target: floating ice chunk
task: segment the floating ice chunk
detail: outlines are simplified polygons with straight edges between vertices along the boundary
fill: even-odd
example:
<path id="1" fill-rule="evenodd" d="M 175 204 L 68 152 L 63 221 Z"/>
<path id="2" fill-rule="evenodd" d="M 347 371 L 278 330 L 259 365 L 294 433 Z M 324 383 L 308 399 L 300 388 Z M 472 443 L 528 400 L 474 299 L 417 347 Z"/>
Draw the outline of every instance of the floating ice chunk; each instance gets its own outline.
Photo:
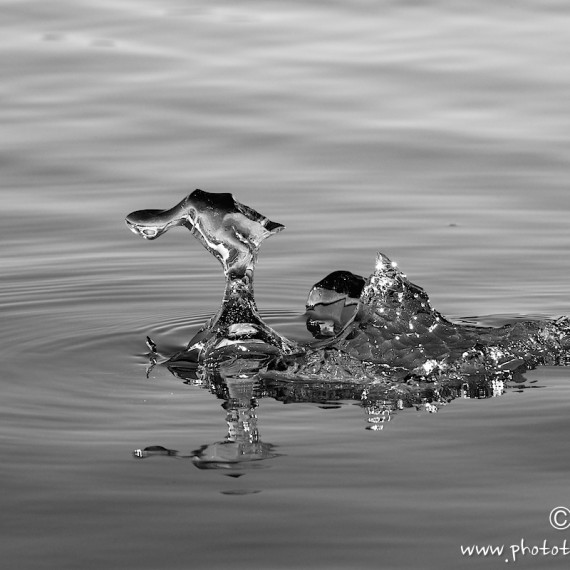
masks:
<path id="1" fill-rule="evenodd" d="M 258 313 L 253 294 L 253 276 L 259 245 L 269 236 L 282 230 L 282 226 L 235 200 L 231 194 L 212 194 L 197 190 L 169 210 L 143 210 L 130 214 L 126 221 L 131 230 L 147 239 L 155 239 L 172 227 L 185 226 L 222 265 L 226 279 L 224 297 L 218 313 L 198 332 L 185 349 L 168 360 L 170 364 L 188 360 L 214 366 L 237 359 L 236 369 L 241 370 L 248 358 L 252 366 L 288 377 L 364 381 L 388 378 L 434 380 L 451 383 L 457 395 L 486 397 L 501 390 L 484 382 L 466 390 L 453 384 L 464 377 L 510 375 L 540 364 L 569 364 L 570 321 L 567 317 L 554 321 L 521 321 L 501 327 L 481 327 L 451 322 L 432 307 L 425 291 L 411 282 L 386 255 L 378 253 L 373 274 L 366 280 L 347 271 L 335 271 L 311 288 L 307 304 L 307 325 L 319 341 L 301 348 L 276 332 L 264 322 Z"/>
<path id="2" fill-rule="evenodd" d="M 144 210 L 133 212 L 127 216 L 126 223 L 132 231 L 146 239 L 156 239 L 173 227 L 185 226 L 221 264 L 226 278 L 226 286 L 222 303 L 218 312 L 191 340 L 186 350 L 175 355 L 172 360 L 191 360 L 204 361 L 230 358 L 228 346 L 232 345 L 242 354 L 248 354 L 257 360 L 264 351 L 271 355 L 275 353 L 289 354 L 296 349 L 296 345 L 280 335 L 265 323 L 259 314 L 255 303 L 253 289 L 253 275 L 259 247 L 266 238 L 284 229 L 283 225 L 272 221 L 251 208 L 238 202 L 228 193 L 217 194 L 196 190 L 177 205 L 167 210 Z"/>

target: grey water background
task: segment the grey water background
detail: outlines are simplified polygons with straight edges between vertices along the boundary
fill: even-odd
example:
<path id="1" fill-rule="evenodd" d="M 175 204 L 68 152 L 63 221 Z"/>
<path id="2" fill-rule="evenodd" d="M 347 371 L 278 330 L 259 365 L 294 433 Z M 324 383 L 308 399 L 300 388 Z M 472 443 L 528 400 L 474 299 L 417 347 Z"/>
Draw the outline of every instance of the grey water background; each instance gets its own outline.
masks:
<path id="1" fill-rule="evenodd" d="M 279 331 L 300 340 L 307 338 L 302 316 L 308 288 L 332 270 L 347 269 L 367 276 L 372 270 L 376 251 L 383 251 L 430 294 L 434 306 L 451 318 L 470 316 L 485 324 L 520 315 L 554 316 L 569 313 L 570 9 L 565 2 L 368 1 L 330 2 L 55 1 L 0 2 L 2 231 L 0 301 L 2 319 L 0 392 L 0 552 L 4 568 L 277 568 L 496 568 L 508 557 L 461 557 L 460 544 L 562 544 L 569 532 L 552 530 L 547 515 L 557 505 L 570 506 L 570 371 L 544 367 L 526 375 L 530 389 L 487 400 L 457 400 L 434 415 L 403 411 L 380 432 L 366 431 L 365 412 L 353 401 L 334 408 L 261 399 L 257 411 L 261 439 L 274 444 L 280 456 L 236 480 L 174 458 L 133 459 L 131 450 L 156 443 L 186 453 L 226 436 L 223 401 L 160 370 L 145 378 L 145 335 L 169 351 L 183 346 L 219 303 L 224 286 L 219 266 L 186 231 L 176 230 L 151 243 L 130 235 L 122 219 L 133 209 L 171 207 L 194 188 L 227 192 L 288 228 L 262 246 L 256 277 L 256 297 L 262 314 Z M 566 568 L 567 556 L 525 556 L 517 567 Z"/>

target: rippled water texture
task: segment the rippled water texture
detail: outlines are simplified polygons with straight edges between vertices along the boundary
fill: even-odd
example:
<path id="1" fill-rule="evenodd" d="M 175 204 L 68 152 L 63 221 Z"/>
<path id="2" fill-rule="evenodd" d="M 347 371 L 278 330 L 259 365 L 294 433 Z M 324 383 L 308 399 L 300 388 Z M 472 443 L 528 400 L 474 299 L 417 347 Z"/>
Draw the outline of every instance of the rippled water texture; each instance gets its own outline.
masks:
<path id="1" fill-rule="evenodd" d="M 560 1 L 480 2 L 293 2 L 199 3 L 187 1 L 43 2 L 3 1 L 0 24 L 2 219 L 0 302 L 3 326 L 0 412 L 2 561 L 6 568 L 340 568 L 491 568 L 505 560 L 488 556 L 462 560 L 460 544 L 561 544 L 569 531 L 553 531 L 547 517 L 553 506 L 568 505 L 570 376 L 566 368 L 542 368 L 526 375 L 528 389 L 485 400 L 458 399 L 435 415 L 405 410 L 378 432 L 366 430 L 366 414 L 358 401 L 325 393 L 319 403 L 283 402 L 272 392 L 234 413 L 254 424 L 270 457 L 237 478 L 212 469 L 198 469 L 186 455 L 225 440 L 229 410 L 217 396 L 158 369 L 146 379 L 145 335 L 172 352 L 184 345 L 218 306 L 224 287 L 219 266 L 186 232 L 177 229 L 153 243 L 137 239 L 125 227 L 123 217 L 133 210 L 174 204 L 195 188 L 228 193 L 288 228 L 262 245 L 256 275 L 256 297 L 263 319 L 285 336 L 301 341 L 307 338 L 302 314 L 309 287 L 337 268 L 368 276 L 380 249 L 430 294 L 433 306 L 447 316 L 494 325 L 522 315 L 549 317 L 569 313 L 570 235 L 568 226 L 570 163 L 570 9 Z M 525 556 L 517 567 L 567 567 L 564 556 Z M 131 452 L 151 445 L 179 451 L 178 455 L 134 459 Z"/>

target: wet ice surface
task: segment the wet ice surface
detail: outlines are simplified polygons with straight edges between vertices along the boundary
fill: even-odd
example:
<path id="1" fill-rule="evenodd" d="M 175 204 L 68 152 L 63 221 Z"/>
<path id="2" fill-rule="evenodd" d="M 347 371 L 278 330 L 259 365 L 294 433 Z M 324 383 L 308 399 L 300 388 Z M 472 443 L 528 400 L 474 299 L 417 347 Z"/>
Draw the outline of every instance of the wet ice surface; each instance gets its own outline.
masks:
<path id="1" fill-rule="evenodd" d="M 264 240 L 283 229 L 283 225 L 273 222 L 252 209 L 236 201 L 230 193 L 216 194 L 196 190 L 176 206 L 168 210 L 144 210 L 131 213 L 126 218 L 127 226 L 146 239 L 155 239 L 172 227 L 181 225 L 187 227 L 210 253 L 221 263 L 226 281 L 224 295 L 218 312 L 193 338 L 183 352 L 170 358 L 170 362 L 185 360 L 215 365 L 225 359 L 234 359 L 244 352 L 251 358 L 289 354 L 295 350 L 295 343 L 288 341 L 264 322 L 258 312 L 254 297 L 253 286 L 254 271 L 259 247 Z"/>
<path id="2" fill-rule="evenodd" d="M 307 327 L 321 340 L 303 345 L 287 340 L 264 322 L 257 309 L 253 288 L 254 271 L 260 243 L 283 227 L 237 201 L 229 194 L 217 194 L 196 190 L 176 206 L 166 210 L 140 210 L 127 215 L 126 224 L 136 233 L 147 239 L 154 239 L 173 227 L 186 226 L 222 265 L 226 282 L 224 295 L 218 313 L 205 324 L 184 349 L 162 360 L 161 364 L 186 381 L 205 384 L 217 392 L 227 383 L 249 379 L 249 383 L 265 382 L 263 390 L 268 391 L 267 380 L 297 382 L 310 381 L 354 383 L 359 387 L 355 391 L 367 409 L 374 410 L 377 428 L 394 410 L 413 406 L 433 412 L 458 396 L 469 397 L 475 392 L 479 398 L 503 394 L 505 384 L 523 382 L 522 373 L 541 365 L 566 365 L 569 361 L 569 319 L 523 321 L 493 328 L 451 322 L 432 307 L 426 291 L 411 282 L 386 255 L 378 254 L 374 272 L 368 279 L 343 271 L 335 271 L 313 286 L 307 300 Z M 156 344 L 147 337 L 151 368 L 160 361 Z M 314 399 L 310 388 L 304 387 L 307 402 Z M 257 443 L 255 429 L 247 435 L 253 439 L 248 444 Z M 244 458 L 250 454 L 242 450 Z"/>

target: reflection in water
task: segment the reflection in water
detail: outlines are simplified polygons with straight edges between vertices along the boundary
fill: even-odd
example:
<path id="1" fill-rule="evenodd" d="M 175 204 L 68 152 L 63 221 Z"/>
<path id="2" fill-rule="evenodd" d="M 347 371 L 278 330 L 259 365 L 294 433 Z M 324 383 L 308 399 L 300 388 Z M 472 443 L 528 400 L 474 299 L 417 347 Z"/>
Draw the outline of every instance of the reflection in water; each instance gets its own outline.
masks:
<path id="1" fill-rule="evenodd" d="M 277 457 L 272 444 L 261 441 L 257 423 L 256 409 L 258 405 L 254 392 L 254 388 L 257 378 L 226 377 L 218 386 L 225 392 L 225 401 L 223 406 L 226 411 L 226 421 L 228 428 L 228 433 L 223 441 L 205 445 L 193 453 L 193 462 L 199 469 L 231 469 L 234 476 L 244 469 L 257 468 L 262 466 L 256 462 Z"/>
<path id="2" fill-rule="evenodd" d="M 272 445 L 261 444 L 256 411 L 259 400 L 269 398 L 286 404 L 295 403 L 312 403 L 326 409 L 337 408 L 349 402 L 358 402 L 364 412 L 367 430 L 379 430 L 399 412 L 408 409 L 434 413 L 456 398 L 482 399 L 500 396 L 508 389 L 527 387 L 526 380 L 519 371 L 491 375 L 475 375 L 438 382 L 410 378 L 403 382 L 398 380 L 366 383 L 328 380 L 291 380 L 279 375 L 252 373 L 251 369 L 259 366 L 250 359 L 236 359 L 230 363 L 226 362 L 214 370 L 201 364 L 192 364 L 178 361 L 165 364 L 169 371 L 188 385 L 208 390 L 217 397 L 224 400 L 223 408 L 227 410 L 228 435 L 224 441 L 204 446 L 191 457 L 199 468 L 227 468 L 226 463 L 236 467 L 238 463 L 275 457 Z M 235 443 L 234 447 L 221 453 L 218 446 Z"/>
<path id="3" fill-rule="evenodd" d="M 227 434 L 223 440 L 203 445 L 197 450 L 186 456 L 180 455 L 178 451 L 155 445 L 133 452 L 136 458 L 145 458 L 153 456 L 165 456 L 191 459 L 192 463 L 200 469 L 222 469 L 231 477 L 240 477 L 245 470 L 263 468 L 261 461 L 280 456 L 275 451 L 275 446 L 261 441 L 257 421 L 258 398 L 261 393 L 258 388 L 260 379 L 257 374 L 227 375 L 228 370 L 220 369 L 215 376 L 207 380 L 187 371 L 179 374 L 186 382 L 209 388 L 212 393 L 224 400 L 222 406 L 226 413 Z"/>
<path id="4" fill-rule="evenodd" d="M 388 257 L 379 253 L 374 273 L 367 279 L 346 271 L 334 271 L 310 290 L 306 306 L 307 328 L 314 334 L 315 342 L 301 347 L 270 328 L 258 314 L 253 291 L 253 276 L 258 250 L 263 240 L 284 228 L 234 199 L 231 194 L 213 194 L 197 190 L 169 210 L 144 210 L 131 213 L 126 220 L 131 230 L 147 239 L 155 239 L 174 226 L 185 226 L 222 265 L 227 285 L 218 313 L 204 325 L 183 351 L 161 359 L 154 341 L 147 339 L 152 366 L 160 363 L 187 383 L 205 386 L 224 400 L 229 431 L 224 441 L 206 444 L 190 456 L 198 468 L 231 469 L 234 473 L 277 455 L 272 445 L 260 442 L 255 411 L 257 398 L 269 396 L 283 402 L 317 402 L 326 405 L 343 400 L 359 400 L 366 413 L 368 429 L 380 430 L 396 411 L 411 407 L 432 413 L 455 398 L 485 398 L 501 395 L 508 386 L 523 383 L 522 373 L 540 364 L 569 364 L 570 319 L 522 321 L 500 327 L 483 327 L 451 322 L 432 307 L 425 291 L 411 282 Z M 141 451 L 141 456 L 178 454 L 155 446 Z"/>

